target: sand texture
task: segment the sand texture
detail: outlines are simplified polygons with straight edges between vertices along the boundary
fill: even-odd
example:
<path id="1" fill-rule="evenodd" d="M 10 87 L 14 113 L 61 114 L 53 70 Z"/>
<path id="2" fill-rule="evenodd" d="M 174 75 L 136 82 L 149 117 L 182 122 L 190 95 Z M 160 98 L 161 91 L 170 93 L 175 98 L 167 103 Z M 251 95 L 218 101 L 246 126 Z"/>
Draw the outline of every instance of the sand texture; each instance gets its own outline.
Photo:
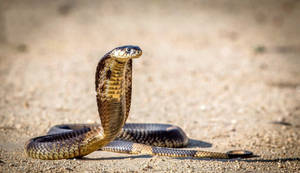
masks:
<path id="1" fill-rule="evenodd" d="M 0 0 L 0 161 L 0 172 L 230 172 L 300 172 L 300 1 L 288 1 L 254 0 L 232 1 L 228 0 L 202 1 L 75 1 L 68 0 L 52 1 L 29 0 L 25 1 L 8 1 Z M 94 86 L 94 76 L 97 63 L 104 54 L 115 47 L 128 44 L 140 46 L 143 51 L 142 57 L 133 61 L 133 89 L 131 110 L 128 122 L 145 123 L 168 123 L 180 126 L 192 140 L 189 147 L 203 150 L 224 152 L 235 149 L 248 149 L 260 157 L 245 159 L 226 160 L 156 157 L 141 155 L 130 155 L 97 151 L 81 159 L 71 160 L 47 161 L 37 160 L 26 157 L 24 153 L 24 144 L 30 138 L 45 134 L 51 126 L 64 123 L 89 123 L 100 122 L 97 110 Z"/>

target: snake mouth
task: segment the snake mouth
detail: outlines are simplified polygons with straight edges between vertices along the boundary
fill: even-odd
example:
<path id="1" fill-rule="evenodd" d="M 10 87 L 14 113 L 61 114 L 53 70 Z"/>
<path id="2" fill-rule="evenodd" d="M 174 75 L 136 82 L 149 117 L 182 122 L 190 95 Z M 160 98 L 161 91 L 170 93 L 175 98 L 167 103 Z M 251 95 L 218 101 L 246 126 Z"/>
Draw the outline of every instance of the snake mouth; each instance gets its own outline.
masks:
<path id="1" fill-rule="evenodd" d="M 137 50 L 137 51 L 136 55 L 131 57 L 132 58 L 139 58 L 142 54 L 142 50 Z"/>

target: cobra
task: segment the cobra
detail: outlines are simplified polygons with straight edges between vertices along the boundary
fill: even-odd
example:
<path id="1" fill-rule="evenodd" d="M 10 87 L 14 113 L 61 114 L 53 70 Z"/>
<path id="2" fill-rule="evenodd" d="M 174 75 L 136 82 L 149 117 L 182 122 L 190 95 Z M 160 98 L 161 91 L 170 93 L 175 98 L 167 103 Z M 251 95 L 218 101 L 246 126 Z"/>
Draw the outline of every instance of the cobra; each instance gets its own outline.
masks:
<path id="1" fill-rule="evenodd" d="M 142 50 L 137 46 L 123 46 L 118 47 L 107 53 L 101 58 L 97 66 L 95 77 L 96 98 L 101 124 L 67 124 L 57 125 L 51 128 L 47 135 L 33 138 L 28 141 L 25 145 L 25 153 L 30 157 L 40 159 L 46 159 L 50 160 L 76 158 L 85 156 L 92 152 L 100 149 L 103 150 L 123 153 L 157 155 L 175 157 L 210 158 L 225 159 L 241 157 L 244 158 L 253 156 L 253 152 L 242 150 L 235 150 L 224 153 L 196 150 L 184 149 L 188 144 L 188 138 L 182 129 L 177 126 L 166 124 L 125 124 L 130 111 L 132 84 L 132 59 L 139 58 L 142 54 Z"/>

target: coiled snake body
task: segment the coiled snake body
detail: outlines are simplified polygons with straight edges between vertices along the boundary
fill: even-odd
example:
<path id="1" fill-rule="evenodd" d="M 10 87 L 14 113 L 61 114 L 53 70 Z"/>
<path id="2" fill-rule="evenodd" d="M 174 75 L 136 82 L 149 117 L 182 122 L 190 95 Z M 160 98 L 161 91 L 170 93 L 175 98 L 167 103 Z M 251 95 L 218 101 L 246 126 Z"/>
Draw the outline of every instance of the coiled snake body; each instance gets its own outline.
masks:
<path id="1" fill-rule="evenodd" d="M 132 65 L 132 59 L 142 56 L 142 50 L 136 46 L 124 46 L 116 48 L 104 55 L 99 62 L 96 70 L 95 83 L 96 87 L 98 111 L 101 120 L 101 124 L 72 124 L 58 125 L 51 128 L 47 135 L 30 139 L 25 145 L 25 152 L 29 157 L 41 159 L 64 159 L 80 157 L 84 156 L 98 149 L 116 152 L 138 154 L 161 155 L 175 157 L 217 158 L 223 159 L 241 157 L 249 157 L 253 154 L 249 151 L 237 150 L 224 153 L 212 152 L 196 150 L 178 149 L 172 147 L 183 147 L 187 145 L 188 139 L 186 135 L 179 127 L 165 124 L 125 124 L 129 114 L 131 99 Z"/>

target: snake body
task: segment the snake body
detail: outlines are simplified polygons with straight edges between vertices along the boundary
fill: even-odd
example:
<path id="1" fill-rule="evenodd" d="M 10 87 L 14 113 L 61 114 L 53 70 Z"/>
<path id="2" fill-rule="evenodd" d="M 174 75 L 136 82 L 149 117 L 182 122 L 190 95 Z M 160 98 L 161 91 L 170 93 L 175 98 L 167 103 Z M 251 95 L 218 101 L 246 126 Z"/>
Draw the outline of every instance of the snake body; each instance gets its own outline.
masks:
<path id="1" fill-rule="evenodd" d="M 241 150 L 237 150 L 224 153 L 195 150 L 181 149 L 175 147 L 185 147 L 188 143 L 188 138 L 182 129 L 174 125 L 162 124 L 125 124 L 129 114 L 131 101 L 132 79 L 132 59 L 142 56 L 142 50 L 136 46 L 122 46 L 114 49 L 103 56 L 99 62 L 96 71 L 95 79 L 96 97 L 101 124 L 69 124 L 57 125 L 51 128 L 47 135 L 33 138 L 28 141 L 25 145 L 25 152 L 28 156 L 33 158 L 50 160 L 63 159 L 82 157 L 98 149 L 109 151 L 124 153 L 158 155 L 174 157 L 216 158 L 220 159 L 224 159 L 240 157 L 248 157 L 252 156 L 252 152 Z"/>

